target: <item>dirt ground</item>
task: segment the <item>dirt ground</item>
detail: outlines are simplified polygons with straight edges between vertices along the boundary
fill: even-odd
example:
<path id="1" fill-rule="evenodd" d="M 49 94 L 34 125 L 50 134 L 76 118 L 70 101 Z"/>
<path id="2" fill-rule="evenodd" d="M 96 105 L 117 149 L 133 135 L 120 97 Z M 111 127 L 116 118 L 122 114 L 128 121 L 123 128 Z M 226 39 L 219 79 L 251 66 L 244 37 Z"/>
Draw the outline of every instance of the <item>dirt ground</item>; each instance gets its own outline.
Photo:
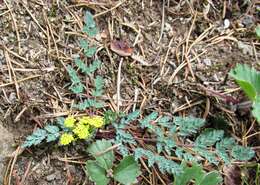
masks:
<path id="1" fill-rule="evenodd" d="M 4 126 L 15 138 L 15 143 L 11 146 L 15 151 L 34 129 L 52 121 L 57 117 L 70 114 L 70 106 L 76 97 L 68 90 L 69 78 L 64 66 L 72 63 L 76 55 L 80 54 L 79 40 L 87 36 L 82 32 L 84 11 L 92 11 L 100 31 L 100 36 L 94 40 L 99 47 L 96 55 L 102 62 L 102 69 L 100 73 L 106 80 L 106 94 L 103 98 L 107 102 L 106 107 L 116 110 L 117 76 L 120 60 L 123 60 L 121 73 L 122 77 L 120 94 L 123 102 L 119 110 L 126 113 L 134 106 L 140 107 L 143 111 L 148 113 L 154 110 L 164 114 L 184 116 L 190 115 L 206 119 L 211 126 L 216 128 L 225 126 L 226 131 L 230 133 L 242 144 L 253 147 L 257 153 L 256 160 L 260 157 L 260 147 L 259 127 L 254 122 L 249 109 L 244 109 L 237 106 L 247 100 L 243 93 L 228 75 L 229 71 L 238 63 L 245 63 L 260 70 L 259 53 L 259 42 L 255 34 L 255 28 L 259 22 L 259 9 L 257 1 L 239 1 L 165 0 L 125 0 L 121 1 L 107 0 L 75 0 L 65 1 L 61 0 L 53 1 L 31 0 L 24 1 L 0 0 L 0 119 Z M 6 164 L 10 163 L 9 170 L 5 177 L 10 182 L 6 183 L 19 185 L 26 184 L 52 185 L 71 184 L 92 184 L 85 178 L 84 163 L 86 157 L 84 151 L 84 143 L 66 147 L 61 147 L 51 144 L 25 150 L 9 160 Z M 134 50 L 134 57 L 121 57 L 110 50 L 109 44 L 114 39 L 125 40 Z M 163 184 L 156 177 L 153 184 Z M 140 184 L 148 184 L 141 177 Z M 247 170 L 246 177 L 251 175 Z M 167 185 L 167 178 L 163 177 Z"/>

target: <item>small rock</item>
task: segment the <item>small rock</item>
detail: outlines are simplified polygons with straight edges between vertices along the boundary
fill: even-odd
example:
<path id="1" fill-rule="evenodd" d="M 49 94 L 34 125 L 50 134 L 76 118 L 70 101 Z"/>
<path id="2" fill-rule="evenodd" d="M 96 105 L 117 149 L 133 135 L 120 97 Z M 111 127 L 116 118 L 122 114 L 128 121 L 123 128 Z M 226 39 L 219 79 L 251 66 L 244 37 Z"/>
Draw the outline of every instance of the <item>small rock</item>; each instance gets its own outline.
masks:
<path id="1" fill-rule="evenodd" d="M 253 47 L 250 45 L 244 43 L 240 41 L 238 41 L 238 48 L 241 49 L 243 54 L 247 55 L 247 54 L 251 56 L 253 56 Z"/>
<path id="2" fill-rule="evenodd" d="M 219 80 L 218 76 L 215 74 L 213 76 L 214 81 L 218 82 Z"/>
<path id="3" fill-rule="evenodd" d="M 51 175 L 46 176 L 46 180 L 48 181 L 52 181 L 55 180 L 56 176 L 55 172 L 54 174 L 49 174 Z"/>
<path id="4" fill-rule="evenodd" d="M 11 92 L 9 96 L 9 98 L 8 98 L 11 103 L 15 103 L 15 102 L 17 98 L 16 99 L 16 94 L 17 93 Z"/>
<path id="5" fill-rule="evenodd" d="M 0 185 L 3 181 L 3 176 L 6 166 L 6 162 L 7 157 L 11 155 L 14 151 L 14 148 L 12 146 L 14 142 L 13 137 L 13 135 L 7 130 L 2 126 L 2 123 L 0 119 Z"/>
<path id="6" fill-rule="evenodd" d="M 225 19 L 224 22 L 224 29 L 226 29 L 230 27 L 230 21 L 227 19 Z"/>
<path id="7" fill-rule="evenodd" d="M 254 25 L 254 17 L 249 15 L 245 15 L 242 20 L 242 24 L 247 28 L 248 28 Z"/>
<path id="8" fill-rule="evenodd" d="M 211 66 L 212 64 L 211 60 L 207 58 L 202 61 L 208 66 Z"/>

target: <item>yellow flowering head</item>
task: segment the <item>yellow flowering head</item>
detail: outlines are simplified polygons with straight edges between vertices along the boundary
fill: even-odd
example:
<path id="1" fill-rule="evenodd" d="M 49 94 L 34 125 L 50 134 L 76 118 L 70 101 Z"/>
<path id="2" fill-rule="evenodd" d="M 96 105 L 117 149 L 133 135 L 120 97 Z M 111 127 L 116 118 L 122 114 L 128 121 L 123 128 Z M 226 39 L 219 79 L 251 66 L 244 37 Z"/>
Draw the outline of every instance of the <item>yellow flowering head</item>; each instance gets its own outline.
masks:
<path id="1" fill-rule="evenodd" d="M 68 128 L 71 128 L 75 126 L 76 119 L 72 116 L 68 116 L 65 120 L 64 122 L 64 126 Z"/>
<path id="2" fill-rule="evenodd" d="M 78 123 L 76 127 L 73 129 L 73 133 L 77 135 L 80 139 L 85 139 L 89 137 L 90 136 L 89 125 L 84 124 L 82 123 Z"/>
<path id="3" fill-rule="evenodd" d="M 89 123 L 89 125 L 94 126 L 94 127 L 99 128 L 103 126 L 104 124 L 104 118 L 100 116 L 95 116 L 91 117 L 91 119 Z"/>
<path id="4" fill-rule="evenodd" d="M 83 124 L 88 125 L 90 123 L 91 119 L 89 116 L 83 116 L 83 117 L 79 119 L 79 124 Z"/>
<path id="5" fill-rule="evenodd" d="M 73 135 L 71 134 L 65 133 L 61 135 L 60 140 L 60 144 L 63 145 L 67 145 L 71 143 L 74 139 Z"/>

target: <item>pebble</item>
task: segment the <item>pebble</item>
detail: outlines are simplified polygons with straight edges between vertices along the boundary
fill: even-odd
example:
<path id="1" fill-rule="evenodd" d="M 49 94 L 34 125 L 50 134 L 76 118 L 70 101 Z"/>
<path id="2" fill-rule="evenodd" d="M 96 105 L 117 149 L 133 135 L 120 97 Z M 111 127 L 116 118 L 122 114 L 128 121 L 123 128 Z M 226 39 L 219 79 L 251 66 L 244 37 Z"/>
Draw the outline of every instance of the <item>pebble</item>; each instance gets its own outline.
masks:
<path id="1" fill-rule="evenodd" d="M 225 19 L 224 22 L 224 29 L 226 29 L 230 27 L 230 21 L 227 19 Z"/>
<path id="2" fill-rule="evenodd" d="M 238 41 L 238 48 L 241 49 L 243 54 L 247 55 L 247 54 L 251 56 L 253 56 L 254 52 L 253 54 L 253 47 L 250 45 L 244 43 L 240 41 Z"/>
<path id="3" fill-rule="evenodd" d="M 242 24 L 247 28 L 248 28 L 254 25 L 254 17 L 249 15 L 245 15 L 242 20 Z"/>
<path id="4" fill-rule="evenodd" d="M 207 58 L 203 60 L 203 63 L 207 65 L 207 66 L 211 66 L 212 65 L 212 61 L 208 58 Z"/>
<path id="5" fill-rule="evenodd" d="M 7 163 L 6 165 L 7 159 L 7 157 L 11 155 L 14 151 L 14 148 L 11 146 L 14 144 L 13 135 L 7 130 L 2 126 L 2 123 L 0 119 L 0 122 L 0 156 L 0 185 L 3 180 L 3 175 L 6 169 L 5 170 Z"/>

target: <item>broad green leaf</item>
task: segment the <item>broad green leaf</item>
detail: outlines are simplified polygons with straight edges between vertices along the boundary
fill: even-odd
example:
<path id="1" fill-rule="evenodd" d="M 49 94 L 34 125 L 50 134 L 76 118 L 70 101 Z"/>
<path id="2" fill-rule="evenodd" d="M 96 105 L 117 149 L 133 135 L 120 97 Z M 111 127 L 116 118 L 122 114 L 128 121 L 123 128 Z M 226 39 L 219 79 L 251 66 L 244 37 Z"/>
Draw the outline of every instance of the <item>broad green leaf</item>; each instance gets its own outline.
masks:
<path id="1" fill-rule="evenodd" d="M 204 175 L 201 181 L 199 183 L 198 181 L 198 185 L 217 185 L 221 183 L 222 183 L 222 178 L 217 171 L 214 171 L 210 172 Z M 197 185 L 197 182 L 196 184 Z"/>
<path id="2" fill-rule="evenodd" d="M 96 162 L 97 161 L 87 161 L 85 166 L 86 168 L 87 173 L 89 176 L 91 181 L 95 182 L 96 184 L 97 185 L 107 185 L 109 183 L 109 179 L 106 175 L 106 170 L 98 165 Z"/>
<path id="3" fill-rule="evenodd" d="M 140 170 L 138 164 L 135 160 L 133 156 L 126 156 L 114 170 L 114 179 L 121 183 L 125 185 L 128 185 L 133 183 L 136 182 L 136 178 L 140 175 Z"/>
<path id="4" fill-rule="evenodd" d="M 255 154 L 254 150 L 250 149 L 252 148 L 236 145 L 238 146 L 233 147 L 232 150 L 232 156 L 237 160 L 239 160 L 244 161 L 249 160 L 253 158 Z"/>
<path id="5" fill-rule="evenodd" d="M 114 159 L 115 159 L 114 155 L 113 150 L 106 152 L 105 151 L 112 146 L 111 142 L 103 139 L 101 140 L 99 140 L 89 146 L 87 150 L 90 153 L 94 156 L 99 166 L 107 170 L 111 169 L 112 168 Z M 96 155 L 99 154 L 102 153 L 104 154 L 100 155 Z M 104 151 L 105 153 L 103 153 Z"/>
<path id="6" fill-rule="evenodd" d="M 260 39 L 260 25 L 257 25 L 256 29 L 255 30 L 257 38 Z"/>
<path id="7" fill-rule="evenodd" d="M 260 95 L 256 97 L 256 100 L 253 104 L 253 108 L 252 113 L 254 117 L 255 117 L 259 124 L 260 124 Z"/>
<path id="8" fill-rule="evenodd" d="M 253 101 L 257 98 L 255 97 L 260 94 L 260 73 L 253 68 L 248 67 L 250 66 L 238 64 L 234 69 L 233 68 L 229 74 L 237 81 L 237 82 L 251 101 Z"/>
<path id="9" fill-rule="evenodd" d="M 184 185 L 188 184 L 191 180 L 195 180 L 195 185 L 217 185 L 221 183 L 222 181 L 222 179 L 218 172 L 214 171 L 207 173 L 204 171 L 203 170 L 201 166 L 195 163 L 191 166 L 193 167 L 186 167 L 188 166 L 184 163 L 182 163 L 183 169 L 183 173 L 179 174 L 181 175 L 174 176 L 174 185 Z"/>
<path id="10" fill-rule="evenodd" d="M 185 163 L 182 163 L 183 169 L 183 173 L 182 173 L 179 175 L 174 176 L 174 185 L 185 185 L 191 181 L 191 180 L 196 179 L 200 181 L 201 181 L 202 177 L 203 177 L 204 173 L 201 166 L 197 165 L 198 164 L 193 164 L 192 167 L 187 167 Z"/>

